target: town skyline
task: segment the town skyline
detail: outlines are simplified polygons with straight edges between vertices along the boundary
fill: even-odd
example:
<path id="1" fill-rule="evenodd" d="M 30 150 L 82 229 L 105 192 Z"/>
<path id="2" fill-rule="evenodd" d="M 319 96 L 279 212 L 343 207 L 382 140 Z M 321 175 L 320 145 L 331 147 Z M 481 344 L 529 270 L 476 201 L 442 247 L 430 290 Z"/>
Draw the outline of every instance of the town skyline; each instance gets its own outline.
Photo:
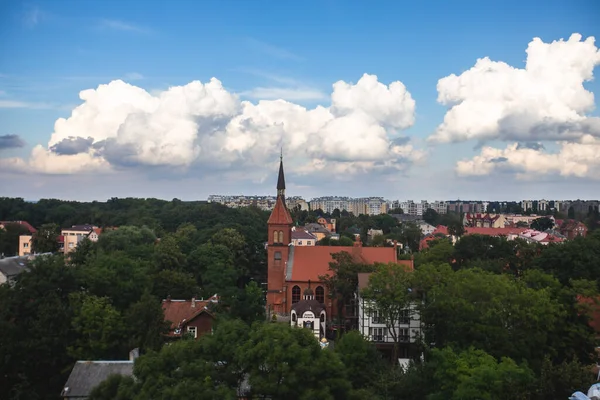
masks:
<path id="1" fill-rule="evenodd" d="M 470 1 L 450 6 L 441 1 L 407 5 L 385 2 L 366 8 L 359 3 L 331 1 L 273 6 L 268 14 L 237 1 L 206 3 L 174 2 L 167 18 L 158 6 L 144 3 L 144 13 L 98 1 L 78 2 L 40 0 L 31 3 L 13 2 L 2 7 L 0 36 L 10 39 L 0 60 L 0 186 L 8 188 L 5 194 L 29 199 L 52 198 L 87 201 L 119 197 L 203 199 L 214 193 L 243 193 L 270 194 L 282 146 L 290 193 L 311 198 L 336 193 L 360 198 L 374 193 L 387 198 L 468 199 L 599 198 L 600 114 L 596 106 L 600 85 L 593 77 L 600 62 L 597 40 L 600 30 L 594 18 L 600 6 L 595 1 L 581 1 L 567 7 L 560 1 L 548 1 L 541 10 L 533 0 L 486 5 Z M 212 15 L 198 25 L 195 15 Z"/>

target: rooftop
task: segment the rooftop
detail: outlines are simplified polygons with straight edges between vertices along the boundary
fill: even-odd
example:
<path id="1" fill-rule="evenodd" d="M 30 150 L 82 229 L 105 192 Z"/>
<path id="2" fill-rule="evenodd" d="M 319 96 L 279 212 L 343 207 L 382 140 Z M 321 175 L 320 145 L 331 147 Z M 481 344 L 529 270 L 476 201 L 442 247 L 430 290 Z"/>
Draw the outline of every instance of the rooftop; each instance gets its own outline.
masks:
<path id="1" fill-rule="evenodd" d="M 77 361 L 61 393 L 61 397 L 68 398 L 85 398 L 89 396 L 92 390 L 111 375 L 116 374 L 127 376 L 133 376 L 133 361 Z"/>

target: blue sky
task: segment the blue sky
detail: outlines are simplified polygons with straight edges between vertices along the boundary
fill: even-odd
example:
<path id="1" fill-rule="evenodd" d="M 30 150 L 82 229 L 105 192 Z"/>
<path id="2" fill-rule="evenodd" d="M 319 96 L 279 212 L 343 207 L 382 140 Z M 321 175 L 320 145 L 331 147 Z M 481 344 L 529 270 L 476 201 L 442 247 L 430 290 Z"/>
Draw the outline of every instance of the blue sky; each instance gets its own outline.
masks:
<path id="1" fill-rule="evenodd" d="M 72 153 L 32 162 L 32 147 L 41 144 L 47 150 L 68 135 L 54 128 L 56 119 L 70 117 L 73 109 L 83 103 L 78 93 L 121 79 L 156 96 L 174 86 L 183 86 L 196 79 L 206 84 L 213 76 L 222 83 L 223 90 L 256 104 L 261 100 L 282 99 L 308 109 L 331 106 L 336 119 L 375 109 L 358 99 L 341 114 L 336 114 L 331 99 L 332 85 L 340 80 L 355 86 L 365 73 L 375 75 L 381 85 L 401 81 L 417 106 L 399 109 L 396 102 L 385 117 L 364 117 L 385 131 L 390 142 L 400 137 L 412 147 L 390 152 L 365 151 L 369 156 L 348 149 L 344 154 L 334 140 L 331 149 L 314 149 L 314 142 L 326 141 L 334 128 L 358 126 L 356 120 L 317 130 L 307 140 L 292 144 L 301 135 L 292 129 L 281 133 L 289 166 L 290 191 L 308 197 L 330 194 L 351 195 L 379 195 L 394 199 L 474 198 L 515 199 L 532 197 L 585 198 L 600 197 L 592 172 L 600 163 L 594 156 L 598 111 L 588 106 L 582 112 L 576 99 L 558 108 L 570 107 L 593 128 L 587 130 L 577 125 L 578 134 L 557 140 L 544 119 L 523 123 L 523 133 L 511 134 L 501 127 L 493 134 L 482 127 L 453 126 L 449 139 L 433 143 L 430 139 L 452 105 L 439 104 L 436 86 L 441 78 L 471 70 L 479 58 L 485 57 L 524 69 L 528 44 L 537 36 L 545 45 L 578 33 L 583 41 L 590 36 L 600 37 L 600 3 L 593 1 L 510 1 L 498 2 L 462 1 L 379 2 L 327 1 L 282 2 L 218 1 L 0 1 L 0 136 L 0 182 L 1 186 L 14 188 L 2 195 L 84 199 L 129 196 L 195 199 L 214 193 L 272 193 L 278 145 L 249 145 L 233 154 L 220 154 L 228 134 L 202 144 L 184 168 L 162 156 L 158 164 L 136 155 L 125 166 L 108 160 L 102 169 L 53 168 L 54 163 L 79 163 Z M 68 136 L 85 138 L 95 131 L 94 143 L 120 134 L 117 124 L 107 133 L 86 127 L 107 115 L 89 113 L 89 121 L 72 122 Z M 543 143 L 544 152 L 483 157 L 481 145 L 503 150 L 513 142 L 526 143 Z M 497 98 L 530 105 L 544 103 L 548 95 L 515 94 L 514 89 Z M 534 80 L 537 85 L 556 83 L 556 94 L 568 90 L 557 83 L 566 70 L 554 71 L 548 61 L 547 82 Z M 570 151 L 591 153 L 584 169 L 577 165 L 564 169 L 548 163 L 571 165 Z M 390 124 L 389 113 L 413 114 L 414 122 L 407 124 Z M 563 120 L 549 104 L 552 126 L 574 122 L 567 111 Z M 589 51 L 584 54 L 565 53 L 574 58 L 570 65 L 579 65 L 578 56 L 598 69 Z M 471 115 L 461 111 L 462 119 L 479 119 L 476 111 L 479 97 L 466 97 L 472 100 Z M 599 97 L 600 87 L 597 80 L 583 83 L 586 90 Z M 373 138 L 361 142 L 363 148 L 378 147 L 377 129 L 373 128 Z M 276 122 L 279 114 L 267 106 L 261 112 Z M 542 157 L 535 164 L 524 169 L 519 164 L 532 157 Z M 475 132 L 468 140 L 458 138 L 461 128 Z M 485 159 L 458 167 L 457 162 L 479 156 Z M 515 118 L 514 108 L 504 112 L 502 122 Z M 257 143 L 267 141 L 255 126 Z M 23 146 L 9 145 L 16 134 Z M 205 132 L 199 126 L 194 146 Z M 466 86 L 477 89 L 477 77 Z M 172 149 L 174 158 L 185 158 Z M 106 153 L 92 155 L 107 159 Z M 347 99 L 357 97 L 348 91 Z"/>

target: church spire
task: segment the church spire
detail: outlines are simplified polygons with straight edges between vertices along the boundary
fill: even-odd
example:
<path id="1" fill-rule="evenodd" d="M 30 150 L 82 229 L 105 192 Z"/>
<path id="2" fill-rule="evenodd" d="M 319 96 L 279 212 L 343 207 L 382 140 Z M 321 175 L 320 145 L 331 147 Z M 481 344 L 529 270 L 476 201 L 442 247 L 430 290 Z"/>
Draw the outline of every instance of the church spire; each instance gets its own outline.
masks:
<path id="1" fill-rule="evenodd" d="M 279 172 L 277 184 L 277 195 L 280 196 L 285 196 L 285 181 L 282 157 L 282 151 L 281 149 Z"/>

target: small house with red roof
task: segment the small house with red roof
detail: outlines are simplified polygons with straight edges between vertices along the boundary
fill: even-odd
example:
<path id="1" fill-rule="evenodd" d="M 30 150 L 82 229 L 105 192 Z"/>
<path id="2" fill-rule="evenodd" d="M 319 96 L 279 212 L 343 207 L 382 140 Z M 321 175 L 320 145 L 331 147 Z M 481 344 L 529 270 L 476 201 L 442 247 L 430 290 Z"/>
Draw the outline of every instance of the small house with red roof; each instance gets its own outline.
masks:
<path id="1" fill-rule="evenodd" d="M 335 304 L 328 297 L 327 289 L 320 280 L 321 276 L 331 274 L 330 263 L 334 262 L 333 254 L 341 252 L 348 252 L 356 262 L 369 264 L 378 263 L 393 263 L 404 264 L 413 270 L 413 260 L 398 260 L 397 253 L 397 247 L 364 247 L 359 239 L 351 246 L 295 246 L 292 241 L 292 231 L 293 221 L 285 202 L 285 183 L 283 163 L 281 158 L 277 185 L 277 198 L 275 206 L 268 221 L 268 241 L 267 245 L 268 271 L 267 306 L 270 313 L 288 316 L 294 304 L 302 301 L 302 295 L 310 286 L 316 301 L 324 306 L 325 314 L 329 317 L 335 316 L 336 310 Z"/>
<path id="2" fill-rule="evenodd" d="M 176 300 L 169 298 L 162 301 L 162 307 L 164 314 L 165 321 L 170 322 L 170 328 L 167 337 L 171 339 L 178 339 L 187 334 L 197 338 L 204 334 L 212 332 L 213 323 L 215 318 L 211 310 L 211 305 L 218 303 L 218 297 L 215 295 L 207 300 L 198 300 L 194 298 L 190 300 Z"/>

